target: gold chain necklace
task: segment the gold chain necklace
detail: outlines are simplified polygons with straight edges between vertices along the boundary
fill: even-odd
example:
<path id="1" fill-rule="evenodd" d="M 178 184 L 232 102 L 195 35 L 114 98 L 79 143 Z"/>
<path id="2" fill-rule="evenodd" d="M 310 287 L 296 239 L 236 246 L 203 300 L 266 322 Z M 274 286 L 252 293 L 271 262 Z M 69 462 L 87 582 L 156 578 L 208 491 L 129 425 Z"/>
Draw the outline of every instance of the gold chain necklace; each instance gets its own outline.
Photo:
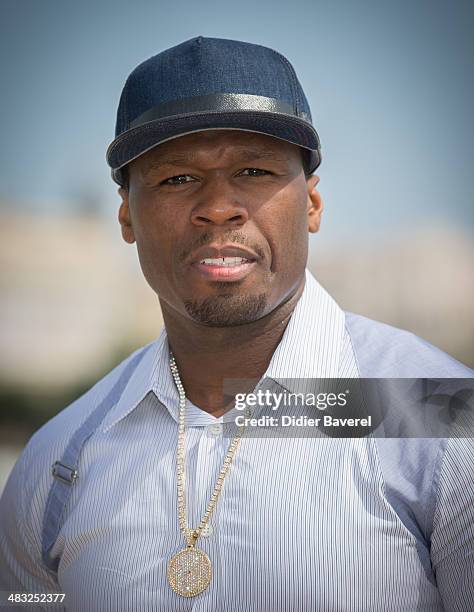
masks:
<path id="1" fill-rule="evenodd" d="M 239 428 L 239 434 L 233 438 L 229 446 L 212 495 L 201 521 L 196 529 L 188 528 L 186 517 L 185 484 L 185 413 L 186 397 L 174 357 L 170 352 L 170 367 L 179 395 L 178 434 L 177 457 L 177 486 L 179 526 L 187 542 L 187 547 L 172 556 L 168 564 L 167 576 L 171 588 L 179 595 L 186 597 L 194 597 L 201 593 L 209 586 L 212 576 L 212 568 L 210 560 L 204 551 L 196 547 L 196 542 L 206 527 L 215 509 L 222 487 L 224 479 L 240 442 L 244 427 Z"/>

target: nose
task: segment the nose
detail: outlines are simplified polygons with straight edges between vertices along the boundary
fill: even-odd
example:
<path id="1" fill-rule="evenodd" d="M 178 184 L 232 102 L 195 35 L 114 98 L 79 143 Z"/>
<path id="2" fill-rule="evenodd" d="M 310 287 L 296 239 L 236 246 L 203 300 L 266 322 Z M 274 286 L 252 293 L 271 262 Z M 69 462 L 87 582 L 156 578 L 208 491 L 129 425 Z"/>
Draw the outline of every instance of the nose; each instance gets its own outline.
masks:
<path id="1" fill-rule="evenodd" d="M 217 178 L 209 182 L 199 190 L 198 199 L 191 213 L 191 221 L 194 225 L 201 226 L 215 225 L 224 226 L 237 227 L 246 223 L 249 218 L 249 213 L 247 207 L 239 200 L 239 196 L 235 188 L 231 185 L 223 178 Z"/>

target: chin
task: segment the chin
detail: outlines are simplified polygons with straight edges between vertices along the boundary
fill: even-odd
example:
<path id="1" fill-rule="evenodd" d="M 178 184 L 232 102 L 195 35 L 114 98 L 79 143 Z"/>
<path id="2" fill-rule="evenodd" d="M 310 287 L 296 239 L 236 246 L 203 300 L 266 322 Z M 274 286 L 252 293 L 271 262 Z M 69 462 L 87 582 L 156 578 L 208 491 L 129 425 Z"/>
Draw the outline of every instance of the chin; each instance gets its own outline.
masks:
<path id="1" fill-rule="evenodd" d="M 222 295 L 185 301 L 184 306 L 190 317 L 198 323 L 212 327 L 229 327 L 247 324 L 257 320 L 266 315 L 267 299 L 266 294 L 248 295 L 242 295 L 222 294 Z"/>

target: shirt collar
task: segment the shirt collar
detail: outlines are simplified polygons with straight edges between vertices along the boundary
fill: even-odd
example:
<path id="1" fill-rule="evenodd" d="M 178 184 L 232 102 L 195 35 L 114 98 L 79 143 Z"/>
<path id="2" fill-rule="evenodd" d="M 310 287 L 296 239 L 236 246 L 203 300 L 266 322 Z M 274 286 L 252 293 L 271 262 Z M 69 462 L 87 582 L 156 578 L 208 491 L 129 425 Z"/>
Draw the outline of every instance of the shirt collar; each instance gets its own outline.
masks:
<path id="1" fill-rule="evenodd" d="M 330 378 L 337 377 L 341 355 L 344 332 L 345 318 L 344 313 L 329 294 L 325 291 L 308 270 L 305 272 L 305 285 L 302 295 L 295 308 L 282 338 L 273 355 L 261 382 L 268 378 L 287 387 L 290 379 L 317 378 Z M 102 431 L 107 431 L 134 410 L 149 392 L 153 392 L 161 403 L 166 407 L 174 420 L 178 421 L 178 395 L 169 366 L 169 349 L 165 327 L 160 335 L 145 354 L 133 373 L 118 402 L 107 414 L 102 425 Z M 186 413 L 186 425 L 191 426 L 207 425 L 222 421 L 188 402 Z"/>
<path id="2" fill-rule="evenodd" d="M 115 406 L 107 413 L 102 423 L 102 431 L 106 432 L 134 410 L 149 392 L 153 390 L 155 380 L 164 359 L 168 357 L 168 345 L 166 331 L 164 327 L 158 338 L 145 349 L 145 354 L 133 372 L 123 392 Z"/>
<path id="3" fill-rule="evenodd" d="M 334 378 L 338 376 L 344 335 L 345 321 L 345 314 L 335 301 L 317 281 L 310 272 L 306 269 L 305 287 L 281 340 L 273 355 L 265 375 L 278 382 L 282 379 L 293 378 Z"/>

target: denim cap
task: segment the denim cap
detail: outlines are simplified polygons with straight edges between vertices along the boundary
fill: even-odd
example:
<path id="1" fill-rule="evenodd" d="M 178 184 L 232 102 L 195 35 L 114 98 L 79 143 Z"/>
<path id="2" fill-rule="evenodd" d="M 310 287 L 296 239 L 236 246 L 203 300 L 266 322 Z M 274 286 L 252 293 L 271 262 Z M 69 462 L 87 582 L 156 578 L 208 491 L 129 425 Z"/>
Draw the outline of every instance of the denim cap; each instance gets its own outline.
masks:
<path id="1" fill-rule="evenodd" d="M 129 76 L 122 91 L 117 114 L 115 138 L 107 150 L 107 161 L 112 170 L 112 177 L 117 184 L 123 185 L 123 168 L 130 162 L 159 144 L 184 135 L 210 129 L 235 129 L 259 133 L 275 137 L 302 147 L 307 151 L 307 171 L 312 172 L 320 165 L 321 157 L 319 137 L 312 123 L 309 105 L 292 66 L 284 56 L 267 47 L 238 41 L 198 36 L 164 51 L 141 63 Z"/>

